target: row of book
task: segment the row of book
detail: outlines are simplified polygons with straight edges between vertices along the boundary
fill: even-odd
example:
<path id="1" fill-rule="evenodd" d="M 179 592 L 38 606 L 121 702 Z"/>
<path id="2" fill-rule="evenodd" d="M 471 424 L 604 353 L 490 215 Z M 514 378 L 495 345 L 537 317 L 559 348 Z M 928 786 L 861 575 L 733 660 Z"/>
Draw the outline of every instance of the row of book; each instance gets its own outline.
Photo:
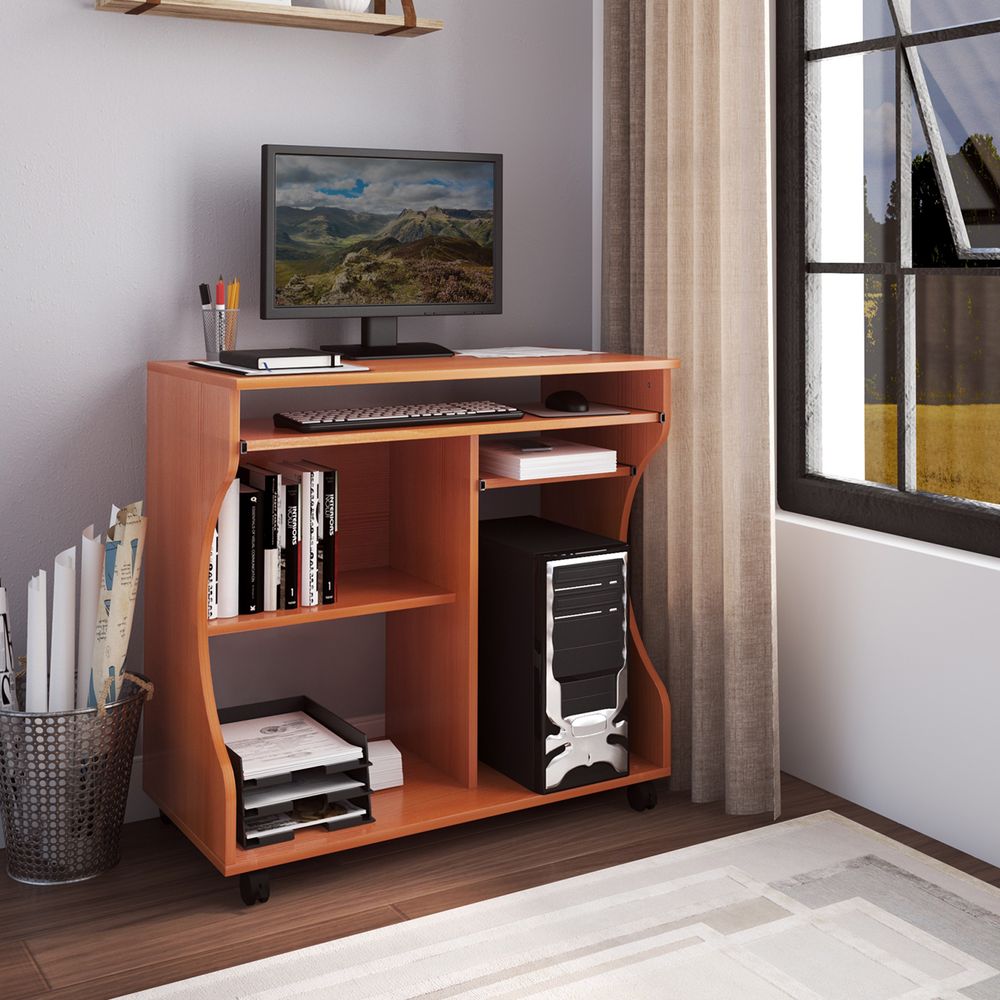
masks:
<path id="1" fill-rule="evenodd" d="M 309 461 L 288 462 L 263 460 L 259 463 L 244 463 L 226 493 L 214 533 L 209 564 L 207 597 L 208 619 L 213 619 L 336 603 L 337 595 L 337 556 L 339 477 L 336 469 Z"/>

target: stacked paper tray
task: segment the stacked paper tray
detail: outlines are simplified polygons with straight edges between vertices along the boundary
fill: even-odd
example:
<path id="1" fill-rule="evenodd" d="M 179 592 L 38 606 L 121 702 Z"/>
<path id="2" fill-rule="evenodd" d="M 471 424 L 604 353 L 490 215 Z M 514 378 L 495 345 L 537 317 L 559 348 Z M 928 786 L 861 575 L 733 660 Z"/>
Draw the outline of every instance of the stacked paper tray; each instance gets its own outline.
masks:
<path id="1" fill-rule="evenodd" d="M 551 449 L 524 451 L 518 439 L 498 441 L 494 440 L 483 442 L 480 447 L 480 472 L 517 480 L 545 479 L 566 476 L 589 475 L 614 472 L 617 467 L 617 451 L 565 440 L 546 438 L 543 443 Z"/>
<path id="2" fill-rule="evenodd" d="M 374 821 L 371 812 L 370 762 L 365 734 L 309 698 L 301 697 L 220 710 L 219 717 L 237 785 L 237 836 L 242 847 L 251 848 L 293 839 L 297 830 L 320 826 L 332 831 Z"/>

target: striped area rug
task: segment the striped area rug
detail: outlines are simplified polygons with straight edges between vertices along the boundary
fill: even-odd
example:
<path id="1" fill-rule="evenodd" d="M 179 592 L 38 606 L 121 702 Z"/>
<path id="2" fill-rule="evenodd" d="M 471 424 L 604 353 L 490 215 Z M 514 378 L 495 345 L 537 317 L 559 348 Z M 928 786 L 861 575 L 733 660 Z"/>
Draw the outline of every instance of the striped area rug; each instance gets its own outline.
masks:
<path id="1" fill-rule="evenodd" d="M 453 998 L 617 998 L 646 1000 L 1000 1000 L 1000 891 L 830 812 L 826 812 L 411 921 L 137 994 L 132 1000 L 301 1000 L 397 1000 Z"/>

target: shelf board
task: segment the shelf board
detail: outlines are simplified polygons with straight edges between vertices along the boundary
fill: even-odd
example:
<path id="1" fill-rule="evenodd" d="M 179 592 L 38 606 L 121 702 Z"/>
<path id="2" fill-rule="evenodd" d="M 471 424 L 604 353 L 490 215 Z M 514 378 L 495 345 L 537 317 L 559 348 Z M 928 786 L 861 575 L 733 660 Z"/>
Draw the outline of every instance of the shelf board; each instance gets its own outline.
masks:
<path id="1" fill-rule="evenodd" d="M 633 466 L 619 464 L 613 472 L 520 480 L 497 476 L 481 477 L 480 482 L 480 491 L 488 491 L 507 488 L 526 487 L 563 483 L 616 478 L 627 478 L 636 474 Z"/>
<path id="2" fill-rule="evenodd" d="M 404 786 L 374 793 L 372 797 L 373 823 L 338 831 L 307 829 L 298 833 L 293 841 L 258 848 L 237 850 L 235 863 L 224 870 L 227 876 L 274 866 L 521 810 L 668 776 L 669 768 L 658 767 L 632 753 L 629 776 L 543 795 L 532 792 L 480 762 L 478 788 L 467 789 L 403 748 Z"/>
<path id="3" fill-rule="evenodd" d="M 208 637 L 383 613 L 455 603 L 455 594 L 441 589 L 423 580 L 390 567 L 381 567 L 372 569 L 352 570 L 338 575 L 338 600 L 336 604 L 247 615 L 231 618 L 209 620 L 208 625 Z"/>
<path id="4" fill-rule="evenodd" d="M 250 2 L 245 0 L 134 0 L 96 0 L 97 10 L 110 12 L 240 22 L 262 25 L 295 27 L 394 37 L 415 37 L 440 30 L 445 26 L 441 20 L 418 19 L 415 26 L 406 29 L 403 16 L 368 13 L 352 13 L 344 11 Z"/>
<path id="5" fill-rule="evenodd" d="M 446 423 L 411 427 L 397 426 L 390 428 L 301 433 L 293 430 L 276 428 L 270 418 L 258 418 L 240 421 L 241 452 L 249 453 L 380 442 L 452 437 L 471 437 L 508 434 L 539 433 L 546 431 L 639 424 L 660 423 L 664 417 L 658 412 L 642 410 L 632 410 L 626 413 L 607 416 L 583 416 L 547 418 L 526 414 L 522 419 L 493 421 L 473 421 L 465 423 Z"/>
<path id="6" fill-rule="evenodd" d="M 149 371 L 246 392 L 299 388 L 340 387 L 350 385 L 386 385 L 463 380 L 596 374 L 672 370 L 680 367 L 680 360 L 648 356 L 598 353 L 590 355 L 558 356 L 541 358 L 483 359 L 459 355 L 447 358 L 386 360 L 359 362 L 368 370 L 299 375 L 242 376 L 196 366 L 187 361 L 154 361 L 147 363 Z"/>

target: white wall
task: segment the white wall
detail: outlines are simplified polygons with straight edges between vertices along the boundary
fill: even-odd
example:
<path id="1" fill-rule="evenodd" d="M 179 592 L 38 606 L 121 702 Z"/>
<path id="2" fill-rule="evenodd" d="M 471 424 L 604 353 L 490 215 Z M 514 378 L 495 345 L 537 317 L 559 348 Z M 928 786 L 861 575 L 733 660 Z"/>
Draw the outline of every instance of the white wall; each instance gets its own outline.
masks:
<path id="1" fill-rule="evenodd" d="M 1000 722 L 1000 560 L 779 511 L 776 522 L 781 769 L 983 859 L 1000 865 Z M 771 0 L 773 40 L 775 0 Z"/>
<path id="2" fill-rule="evenodd" d="M 1000 865 L 1000 592 L 1000 560 L 785 513 L 778 516 L 777 541 L 781 749 L 783 769 L 980 858 Z"/>
<path id="3" fill-rule="evenodd" d="M 23 653 L 26 582 L 89 523 L 104 518 L 111 504 L 141 497 L 144 489 L 144 365 L 148 359 L 197 356 L 202 344 L 196 285 L 222 272 L 242 275 L 245 296 L 240 340 L 248 346 L 357 338 L 358 323 L 261 322 L 257 309 L 260 144 L 267 142 L 502 152 L 505 156 L 505 310 L 502 316 L 403 319 L 401 335 L 455 345 L 529 342 L 589 347 L 592 333 L 592 18 L 577 0 L 422 0 L 420 15 L 445 19 L 445 31 L 410 40 L 95 12 L 92 0 L 32 0 L 5 8 L 0 47 L 3 140 L 0 164 L 0 284 L 4 297 L 0 362 L 0 574 L 10 590 L 15 641 Z M 346 714 L 378 711 L 381 694 L 382 620 L 372 619 L 219 642 L 220 702 L 270 694 L 271 659 L 291 650 L 313 682 L 344 691 Z M 325 652 L 334 635 L 342 655 L 334 678 Z M 132 643 L 134 667 L 141 666 L 142 624 L 139 620 Z"/>

